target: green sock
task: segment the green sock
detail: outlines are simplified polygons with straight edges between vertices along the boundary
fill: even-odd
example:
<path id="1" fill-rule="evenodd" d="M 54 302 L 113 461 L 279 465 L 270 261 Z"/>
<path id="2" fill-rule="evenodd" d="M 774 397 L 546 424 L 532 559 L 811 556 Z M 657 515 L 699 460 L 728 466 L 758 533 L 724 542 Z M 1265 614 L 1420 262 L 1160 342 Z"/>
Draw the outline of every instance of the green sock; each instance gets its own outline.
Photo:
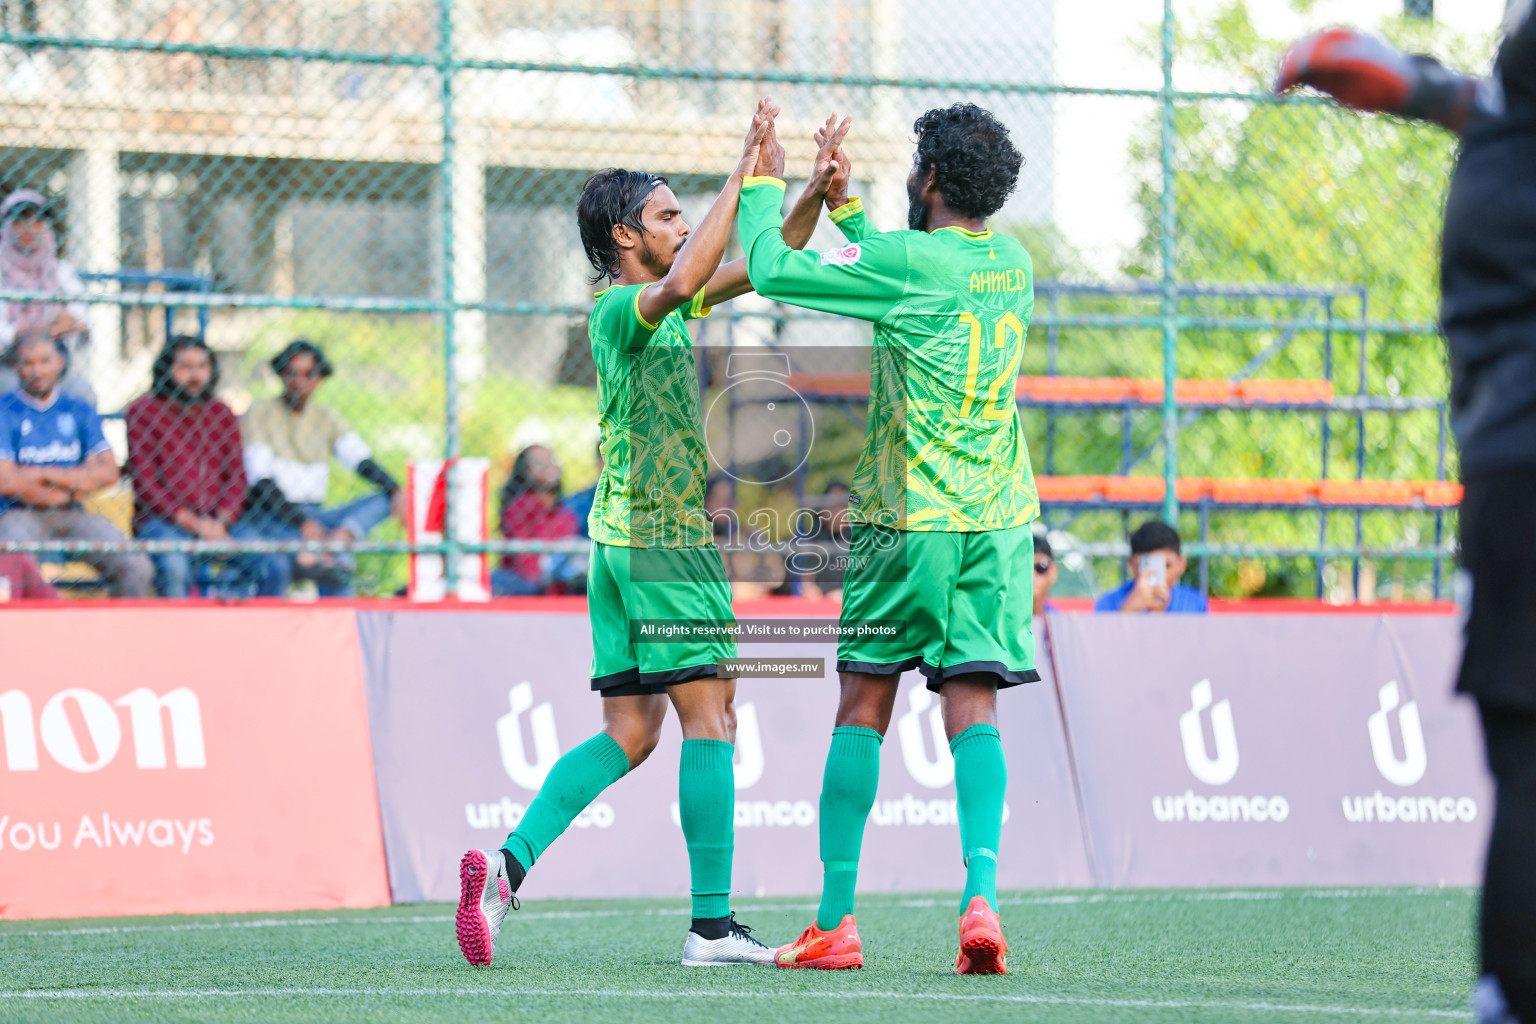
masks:
<path id="1" fill-rule="evenodd" d="M 721 740 L 685 739 L 682 744 L 679 783 L 679 813 L 691 868 L 692 917 L 706 919 L 723 918 L 730 914 L 730 895 L 734 838 L 734 808 L 733 745 Z"/>
<path id="2" fill-rule="evenodd" d="M 605 733 L 599 733 L 571 750 L 557 760 L 514 832 L 509 835 L 502 849 L 528 871 L 542 853 L 602 791 L 625 775 L 629 769 L 628 756 L 617 742 Z"/>
<path id="3" fill-rule="evenodd" d="M 996 889 L 997 855 L 1001 832 L 1007 769 L 999 732 L 994 726 L 978 724 L 951 739 L 950 746 L 954 757 L 960 836 L 966 864 L 966 884 L 960 906 L 961 914 L 975 896 L 982 895 L 994 911 L 998 910 Z"/>
<path id="4" fill-rule="evenodd" d="M 876 796 L 879 774 L 879 753 L 882 737 L 877 731 L 861 727 L 836 727 L 833 733 L 825 768 L 820 803 L 820 852 L 824 867 L 824 887 L 817 915 L 817 926 L 824 930 L 835 928 L 846 915 L 854 912 L 855 887 L 863 833 Z"/>

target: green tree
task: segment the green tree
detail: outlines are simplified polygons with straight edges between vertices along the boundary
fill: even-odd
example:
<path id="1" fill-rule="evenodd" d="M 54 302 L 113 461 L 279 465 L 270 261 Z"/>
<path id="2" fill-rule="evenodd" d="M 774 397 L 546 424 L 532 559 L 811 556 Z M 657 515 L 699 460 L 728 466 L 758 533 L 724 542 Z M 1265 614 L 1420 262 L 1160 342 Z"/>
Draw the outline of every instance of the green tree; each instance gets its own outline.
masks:
<path id="1" fill-rule="evenodd" d="M 1279 103 L 1215 100 L 1179 104 L 1175 116 L 1176 273 L 1186 285 L 1290 286 L 1337 293 L 1333 298 L 1184 299 L 1180 312 L 1194 317 L 1316 321 L 1325 317 L 1427 326 L 1437 320 L 1440 234 L 1444 197 L 1455 155 L 1455 138 L 1436 128 L 1347 111 L 1310 98 Z M 1358 393 L 1363 340 L 1366 395 L 1444 397 L 1449 383 L 1444 346 L 1436 335 L 1410 331 L 1324 331 L 1271 326 L 1253 330 L 1196 324 L 1181 331 L 1177 362 L 1180 377 L 1231 377 L 1272 346 L 1278 349 L 1256 376 L 1322 378 L 1325 345 L 1333 346 L 1329 374 L 1340 396 Z M 1189 421 L 1179 437 L 1180 475 L 1314 479 L 1321 470 L 1321 417 L 1315 414 L 1220 413 Z M 1264 38 L 1255 26 L 1248 0 L 1234 0 L 1203 21 L 1180 25 L 1177 59 L 1182 73 L 1240 90 L 1266 91 L 1287 41 Z M 1366 415 L 1365 475 L 1371 479 L 1433 479 L 1439 469 L 1438 412 Z M 1156 281 L 1161 275 L 1161 202 L 1160 124 L 1153 122 L 1133 145 L 1143 176 L 1137 193 L 1145 230 L 1123 269 L 1133 278 Z M 1318 516 L 1231 514 L 1213 523 L 1213 542 L 1250 545 L 1307 545 L 1317 541 Z M 1434 24 L 1393 18 L 1378 29 L 1410 52 L 1432 52 L 1458 67 L 1486 66 L 1491 40 L 1460 37 Z M 1270 562 L 1268 575 L 1233 562 L 1217 565 L 1213 583 L 1223 591 L 1310 592 L 1310 562 L 1298 559 L 1290 565 Z M 1372 545 L 1428 543 L 1433 537 L 1433 517 L 1425 514 L 1366 516 L 1365 541 Z M 1334 414 L 1327 475 L 1354 477 L 1358 452 L 1355 417 Z M 1415 594 L 1427 588 L 1428 565 L 1400 567 Z M 1335 515 L 1329 525 L 1331 539 L 1352 539 L 1353 515 Z M 1293 0 L 1293 7 L 1306 16 L 1311 4 Z"/>

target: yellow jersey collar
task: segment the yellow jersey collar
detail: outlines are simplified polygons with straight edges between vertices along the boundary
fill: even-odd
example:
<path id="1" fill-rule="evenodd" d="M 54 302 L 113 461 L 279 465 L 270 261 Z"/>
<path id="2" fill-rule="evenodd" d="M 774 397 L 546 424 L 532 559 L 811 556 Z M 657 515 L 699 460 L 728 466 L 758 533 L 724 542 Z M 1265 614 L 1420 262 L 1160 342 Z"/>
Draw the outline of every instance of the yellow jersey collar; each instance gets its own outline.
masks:
<path id="1" fill-rule="evenodd" d="M 953 232 L 965 238 L 972 240 L 986 240 L 994 237 L 994 233 L 990 228 L 981 232 L 972 232 L 955 225 L 947 225 L 938 229 L 934 233 L 945 231 Z"/>

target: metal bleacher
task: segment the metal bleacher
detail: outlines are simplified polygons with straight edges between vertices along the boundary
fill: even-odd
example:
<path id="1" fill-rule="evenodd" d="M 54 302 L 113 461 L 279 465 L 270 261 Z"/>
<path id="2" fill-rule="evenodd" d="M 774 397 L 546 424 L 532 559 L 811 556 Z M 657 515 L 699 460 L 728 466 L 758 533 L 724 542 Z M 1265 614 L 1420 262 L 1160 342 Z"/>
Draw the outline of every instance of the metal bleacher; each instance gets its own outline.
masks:
<path id="1" fill-rule="evenodd" d="M 1319 474 L 1311 479 L 1179 478 L 1175 484 L 1179 505 L 1198 515 L 1199 537 L 1191 549 L 1198 558 L 1201 589 L 1209 590 L 1208 558 L 1223 552 L 1208 543 L 1213 512 L 1287 512 L 1318 515 L 1317 547 L 1274 552 L 1312 558 L 1318 597 L 1324 595 L 1324 562 L 1341 551 L 1329 547 L 1328 514 L 1354 513 L 1354 543 L 1344 554 L 1352 560 L 1357 593 L 1364 546 L 1363 515 L 1375 511 L 1430 513 L 1434 520 L 1433 585 L 1435 598 L 1443 596 L 1446 517 L 1461 502 L 1461 486 L 1447 481 L 1447 408 L 1443 398 L 1371 394 L 1368 390 L 1367 344 L 1366 297 L 1364 288 L 1180 286 L 1180 300 L 1298 302 L 1315 306 L 1320 316 L 1292 318 L 1181 316 L 1190 329 L 1274 330 L 1277 337 L 1228 379 L 1178 379 L 1174 391 L 1181 426 L 1209 413 L 1228 411 L 1320 416 Z M 1160 415 L 1166 391 L 1162 379 L 1069 376 L 1058 374 L 1060 332 L 1081 327 L 1129 330 L 1151 326 L 1148 317 L 1061 313 L 1062 301 L 1072 296 L 1134 301 L 1160 296 L 1159 284 L 1107 285 L 1036 281 L 1036 327 L 1045 329 L 1047 373 L 1019 379 L 1017 397 L 1021 410 L 1043 410 L 1046 424 L 1042 453 L 1033 437 L 1043 515 L 1052 528 L 1065 528 L 1076 515 L 1088 512 L 1120 512 L 1128 533 L 1132 513 L 1153 514 L 1163 508 L 1167 484 L 1163 476 L 1137 475 L 1161 439 L 1138 451 L 1133 426 L 1136 415 Z M 1436 479 L 1412 481 L 1366 478 L 1366 414 L 1433 411 L 1437 418 Z M 1103 475 L 1056 475 L 1057 433 L 1061 417 L 1118 412 L 1122 422 L 1120 454 L 1116 473 Z M 867 402 L 868 375 L 860 373 L 793 374 L 789 383 L 807 402 L 842 405 Z M 1277 379 L 1252 376 L 1306 332 L 1320 336 L 1321 379 Z M 1354 428 L 1354 475 L 1348 478 L 1329 478 L 1329 455 L 1337 420 L 1342 417 Z M 1334 381 L 1337 336 L 1348 335 L 1358 355 L 1353 394 L 1338 394 Z M 1342 330 L 1336 306 L 1349 301 L 1358 312 L 1360 326 Z"/>

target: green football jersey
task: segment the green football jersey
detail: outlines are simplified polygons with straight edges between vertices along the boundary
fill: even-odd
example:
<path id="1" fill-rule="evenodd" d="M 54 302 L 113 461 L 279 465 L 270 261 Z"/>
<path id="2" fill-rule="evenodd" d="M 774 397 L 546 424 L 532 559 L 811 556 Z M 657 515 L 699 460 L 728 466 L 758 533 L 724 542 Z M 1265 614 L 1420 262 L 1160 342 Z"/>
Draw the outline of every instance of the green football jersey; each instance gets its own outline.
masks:
<path id="1" fill-rule="evenodd" d="M 684 321 L 709 315 L 702 290 L 686 307 L 671 312 L 658 324 L 646 324 L 639 311 L 639 295 L 647 285 L 614 286 L 598 293 L 588 326 L 596 370 L 603 465 L 589 518 L 591 539 L 607 545 L 643 548 L 687 548 L 712 543 L 712 533 L 704 505 L 707 458 L 693 345 Z"/>
<path id="2" fill-rule="evenodd" d="M 832 215 L 851 244 L 819 254 L 795 251 L 785 244 L 781 231 L 782 182 L 758 178 L 742 191 L 738 226 L 752 284 L 760 295 L 795 305 L 870 321 L 875 325 L 866 441 L 853 477 L 850 519 L 912 531 L 963 532 L 1007 529 L 1025 524 L 1039 516 L 1039 501 L 1017 412 L 1016 384 L 1034 300 L 1032 260 L 1021 244 L 1009 237 L 948 227 L 933 232 L 901 231 L 874 233 L 855 199 Z"/>

